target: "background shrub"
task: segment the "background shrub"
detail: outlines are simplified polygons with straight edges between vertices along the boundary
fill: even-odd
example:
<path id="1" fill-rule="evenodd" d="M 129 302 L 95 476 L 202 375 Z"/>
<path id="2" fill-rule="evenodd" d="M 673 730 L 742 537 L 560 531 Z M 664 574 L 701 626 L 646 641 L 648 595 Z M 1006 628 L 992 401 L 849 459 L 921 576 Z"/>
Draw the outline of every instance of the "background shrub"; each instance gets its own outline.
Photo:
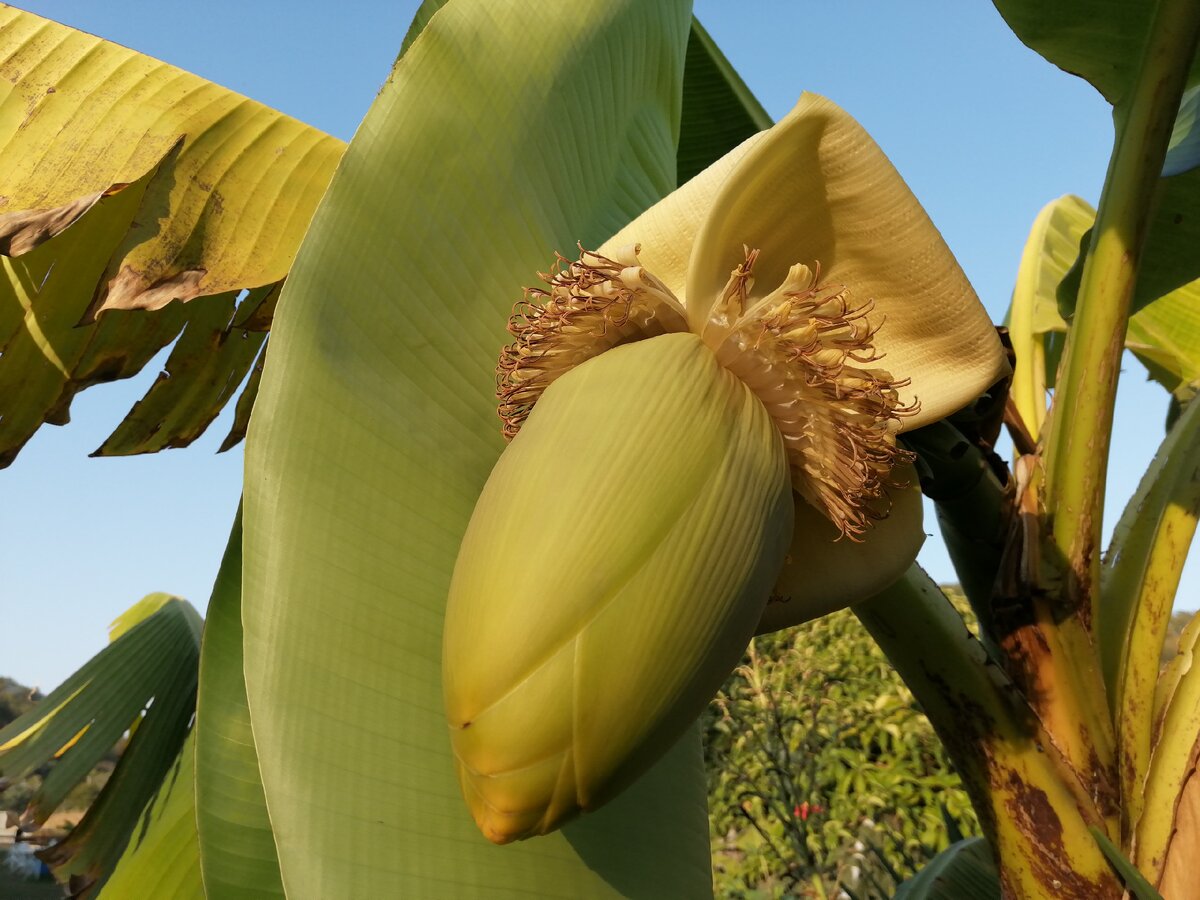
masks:
<path id="1" fill-rule="evenodd" d="M 979 831 L 970 803 L 935 734 L 906 687 L 852 613 L 844 611 L 804 625 L 754 639 L 743 662 L 711 704 L 705 719 L 713 856 L 717 895 L 724 898 L 823 897 L 890 898 L 896 887 L 953 839 Z"/>

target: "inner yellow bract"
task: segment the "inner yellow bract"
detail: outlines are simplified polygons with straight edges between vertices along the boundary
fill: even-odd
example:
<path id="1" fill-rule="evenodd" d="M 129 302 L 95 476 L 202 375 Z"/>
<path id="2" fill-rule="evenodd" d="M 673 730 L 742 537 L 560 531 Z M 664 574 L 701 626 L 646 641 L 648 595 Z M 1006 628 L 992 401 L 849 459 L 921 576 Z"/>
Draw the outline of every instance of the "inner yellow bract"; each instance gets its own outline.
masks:
<path id="1" fill-rule="evenodd" d="M 873 520 L 888 514 L 891 469 L 913 457 L 894 442 L 900 420 L 917 412 L 919 404 L 902 405 L 897 391 L 908 383 L 873 365 L 881 359 L 873 341 L 883 322 L 869 323 L 873 300 L 854 301 L 846 285 L 820 283 L 820 264 L 792 266 L 783 284 L 764 296 L 754 296 L 754 267 L 759 251 L 749 249 L 702 320 L 689 327 L 687 312 L 670 289 L 638 264 L 638 246 L 627 246 L 610 258 L 580 248 L 580 258 L 572 263 L 559 255 L 551 272 L 539 274 L 546 288 L 529 288 L 507 325 L 515 340 L 502 351 L 497 369 L 497 393 L 505 437 L 512 440 L 542 393 L 552 382 L 575 366 L 615 346 L 671 332 L 696 331 L 726 369 L 740 378 L 763 403 L 783 436 L 795 490 L 853 540 L 860 539 Z"/>

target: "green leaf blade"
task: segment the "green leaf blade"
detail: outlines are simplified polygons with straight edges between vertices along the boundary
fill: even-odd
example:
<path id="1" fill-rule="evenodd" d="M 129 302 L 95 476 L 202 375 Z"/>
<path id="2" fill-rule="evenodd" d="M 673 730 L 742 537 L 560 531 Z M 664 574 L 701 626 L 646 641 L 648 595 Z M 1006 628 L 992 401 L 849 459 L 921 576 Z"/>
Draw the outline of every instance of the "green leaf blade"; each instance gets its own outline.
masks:
<path id="1" fill-rule="evenodd" d="M 239 510 L 211 597 L 201 653 L 196 728 L 196 815 L 201 867 L 208 900 L 263 900 L 284 896 L 271 824 L 265 802 L 247 703 L 243 670 L 241 611 L 242 524 Z"/>
<path id="2" fill-rule="evenodd" d="M 768 128 L 774 123 L 697 19 L 693 19 L 686 52 L 679 144 L 677 154 L 677 177 L 679 185 L 688 180 L 755 133 Z"/>
<path id="3" fill-rule="evenodd" d="M 248 441 L 243 615 L 247 693 L 285 887 L 290 897 L 423 895 L 436 896 L 700 896 L 711 890 L 703 778 L 698 743 L 687 740 L 626 795 L 553 836 L 503 847 L 490 846 L 476 831 L 454 780 L 440 688 L 441 613 L 457 547 L 477 494 L 502 446 L 492 393 L 495 361 L 511 306 L 558 250 L 595 245 L 672 188 L 688 9 L 633 3 L 488 3 L 457 0 L 436 13 L 399 63 L 348 152 L 289 277 Z"/>
<path id="4" fill-rule="evenodd" d="M 143 813 L 142 826 L 132 837 L 113 874 L 99 894 L 102 900 L 142 897 L 166 900 L 206 900 L 200 873 L 194 798 L 194 732 L 192 732 L 181 749 L 173 767 L 167 773 L 160 788 Z"/>

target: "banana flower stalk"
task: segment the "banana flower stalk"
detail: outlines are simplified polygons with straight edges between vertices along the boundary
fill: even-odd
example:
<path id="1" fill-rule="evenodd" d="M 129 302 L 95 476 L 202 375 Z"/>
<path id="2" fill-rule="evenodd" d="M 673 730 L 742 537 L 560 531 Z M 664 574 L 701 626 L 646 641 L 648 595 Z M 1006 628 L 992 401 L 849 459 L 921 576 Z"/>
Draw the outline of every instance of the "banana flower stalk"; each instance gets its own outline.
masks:
<path id="1" fill-rule="evenodd" d="M 444 702 L 462 793 L 482 833 L 497 844 L 545 833 L 610 799 L 660 757 L 695 719 L 756 632 L 802 622 L 878 593 L 908 569 L 923 540 L 920 493 L 899 435 L 962 408 L 1008 372 L 1004 353 L 985 311 L 932 223 L 877 145 L 846 112 L 822 97 L 806 94 L 786 119 L 747 141 L 594 250 L 558 260 L 515 309 L 496 373 L 499 412 L 509 445 L 487 481 L 464 537 L 450 588 L 443 644 Z"/>

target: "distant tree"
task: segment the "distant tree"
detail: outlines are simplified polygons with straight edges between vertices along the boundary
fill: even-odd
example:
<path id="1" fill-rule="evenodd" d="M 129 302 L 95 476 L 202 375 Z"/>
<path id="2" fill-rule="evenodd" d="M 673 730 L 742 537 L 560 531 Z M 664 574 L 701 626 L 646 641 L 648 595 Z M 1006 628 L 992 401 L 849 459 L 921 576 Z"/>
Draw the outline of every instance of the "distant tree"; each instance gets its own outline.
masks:
<path id="1" fill-rule="evenodd" d="M 0 729 L 5 726 L 32 707 L 34 703 L 42 697 L 41 693 L 36 689 L 32 689 L 19 683 L 11 678 L 0 676 Z"/>

